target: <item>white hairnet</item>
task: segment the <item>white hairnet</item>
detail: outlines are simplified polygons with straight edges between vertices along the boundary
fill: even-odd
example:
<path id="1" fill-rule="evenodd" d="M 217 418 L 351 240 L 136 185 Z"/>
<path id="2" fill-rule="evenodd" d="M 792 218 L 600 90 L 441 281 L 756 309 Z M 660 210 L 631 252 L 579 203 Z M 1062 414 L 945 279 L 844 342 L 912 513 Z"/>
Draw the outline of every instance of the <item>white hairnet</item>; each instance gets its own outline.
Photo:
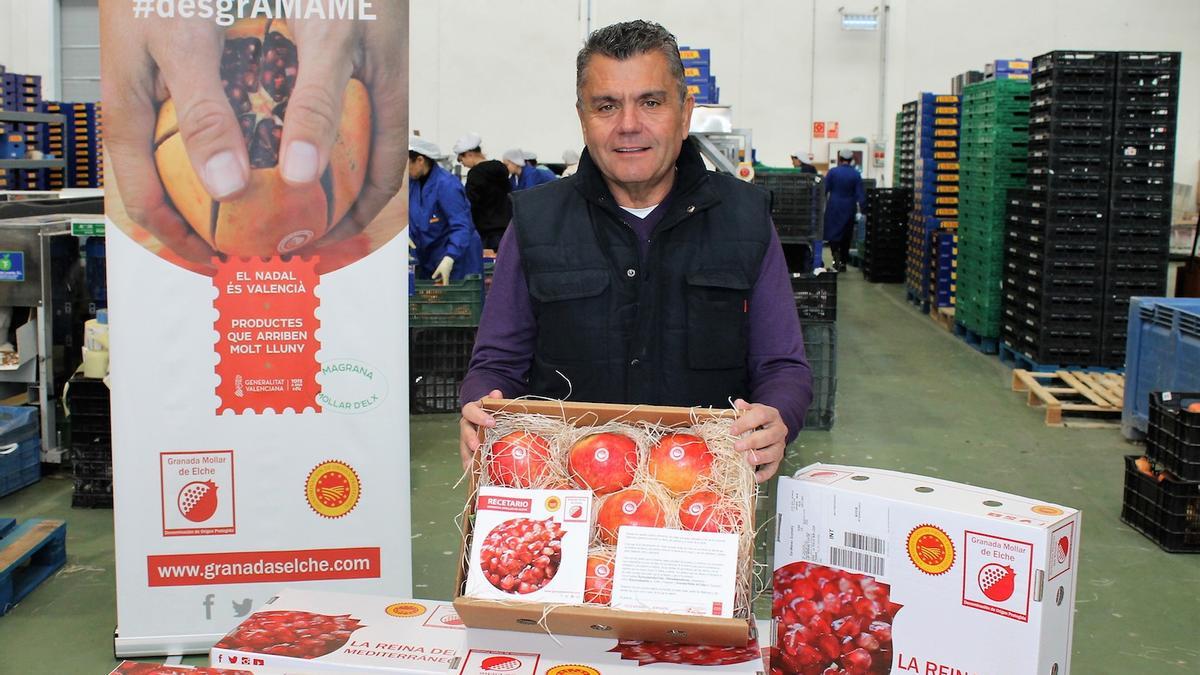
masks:
<path id="1" fill-rule="evenodd" d="M 524 153 L 519 149 L 511 149 L 504 152 L 501 158 L 504 161 L 510 162 L 519 166 L 524 164 Z"/>
<path id="2" fill-rule="evenodd" d="M 478 133 L 471 132 L 459 138 L 455 143 L 452 150 L 456 156 L 469 150 L 481 147 L 482 141 L 481 137 Z"/>
<path id="3" fill-rule="evenodd" d="M 442 158 L 442 155 L 439 146 L 435 143 L 417 136 L 410 136 L 409 145 L 409 150 L 435 160 Z"/>
<path id="4" fill-rule="evenodd" d="M 568 165 L 577 164 L 580 160 L 580 155 L 576 150 L 568 149 L 563 152 L 562 158 L 564 163 Z"/>

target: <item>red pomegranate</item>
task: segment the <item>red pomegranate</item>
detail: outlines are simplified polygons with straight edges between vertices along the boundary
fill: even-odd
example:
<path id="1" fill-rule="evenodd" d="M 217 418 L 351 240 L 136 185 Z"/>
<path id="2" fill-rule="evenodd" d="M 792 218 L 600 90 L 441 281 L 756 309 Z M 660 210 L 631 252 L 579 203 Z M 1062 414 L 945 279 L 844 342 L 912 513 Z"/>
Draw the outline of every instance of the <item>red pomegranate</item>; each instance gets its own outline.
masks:
<path id="1" fill-rule="evenodd" d="M 664 511 L 658 499 L 649 494 L 637 489 L 626 489 L 607 496 L 597 513 L 597 525 L 601 541 L 610 545 L 616 544 L 620 527 L 626 525 L 650 527 L 662 527 L 665 523 Z"/>
<path id="2" fill-rule="evenodd" d="M 691 434 L 673 433 L 662 437 L 649 453 L 648 468 L 651 475 L 676 495 L 686 492 L 692 489 L 701 476 L 710 474 L 714 455 L 703 440 Z"/>
<path id="3" fill-rule="evenodd" d="M 177 499 L 178 510 L 189 521 L 198 523 L 203 522 L 212 517 L 218 507 L 217 486 L 211 479 L 203 481 L 194 481 L 187 484 L 180 490 Z"/>
<path id="4" fill-rule="evenodd" d="M 699 491 L 689 495 L 682 500 L 679 512 L 680 523 L 683 529 L 710 532 L 736 532 L 741 529 L 742 521 L 739 513 L 731 507 L 721 505 L 721 496 L 714 491 Z"/>
<path id="5" fill-rule="evenodd" d="M 614 560 L 612 555 L 597 554 L 589 556 L 587 560 L 584 599 L 584 603 L 606 605 L 611 602 L 611 594 L 614 572 Z"/>
<path id="6" fill-rule="evenodd" d="M 526 488 L 538 483 L 544 478 L 547 465 L 550 459 L 550 444 L 546 439 L 536 434 L 522 431 L 514 431 L 495 441 L 491 447 L 490 456 L 487 461 L 487 472 L 492 484 L 518 488 Z"/>
<path id="7" fill-rule="evenodd" d="M 629 437 L 614 433 L 601 433 L 587 436 L 575 443 L 569 451 L 568 468 L 576 487 L 580 489 L 591 489 L 598 495 L 610 494 L 627 487 L 632 483 L 638 460 L 636 443 Z"/>

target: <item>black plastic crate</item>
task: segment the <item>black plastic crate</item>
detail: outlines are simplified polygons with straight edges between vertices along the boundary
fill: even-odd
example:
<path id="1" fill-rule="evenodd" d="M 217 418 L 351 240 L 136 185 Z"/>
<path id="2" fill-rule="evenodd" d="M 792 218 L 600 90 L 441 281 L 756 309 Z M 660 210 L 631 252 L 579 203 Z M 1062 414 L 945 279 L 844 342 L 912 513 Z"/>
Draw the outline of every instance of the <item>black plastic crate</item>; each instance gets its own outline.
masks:
<path id="1" fill-rule="evenodd" d="M 1087 101 L 1062 101 L 1046 96 L 1035 98 L 1031 101 L 1029 123 L 1030 133 L 1040 127 L 1048 128 L 1053 135 L 1061 135 L 1058 129 L 1070 121 L 1088 120 L 1106 122 L 1110 130 L 1113 119 L 1114 104 L 1111 99 L 1105 102 Z"/>
<path id="2" fill-rule="evenodd" d="M 1151 392 L 1150 396 L 1149 418 L 1146 442 L 1147 454 L 1150 458 L 1162 463 L 1164 467 L 1181 479 L 1187 481 L 1200 481 L 1200 392 Z M 1197 411 L 1188 411 L 1191 405 L 1197 405 Z"/>
<path id="3" fill-rule="evenodd" d="M 94 435 L 111 436 L 111 418 L 109 414 L 98 414 L 78 412 L 73 409 L 69 418 L 72 434 L 86 437 Z"/>
<path id="4" fill-rule="evenodd" d="M 110 411 L 110 392 L 108 386 L 100 379 L 83 377 L 82 375 L 75 375 L 68 380 L 65 402 L 71 413 L 84 413 L 108 415 Z"/>
<path id="5" fill-rule="evenodd" d="M 1166 191 L 1166 186 L 1172 182 L 1174 171 L 1174 150 L 1172 146 L 1171 155 L 1145 156 L 1116 154 L 1112 163 L 1112 173 L 1115 178 L 1146 178 L 1155 179 L 1151 184 L 1160 189 Z"/>
<path id="6" fill-rule="evenodd" d="M 1007 290 L 1011 289 L 1036 296 L 1047 294 L 1099 295 L 1103 293 L 1105 287 L 1104 278 L 1093 274 L 1082 274 L 1073 276 L 1061 275 L 1050 276 L 1030 274 L 1026 271 L 1019 271 L 1014 269 L 1006 272 L 1003 277 L 1003 289 Z"/>
<path id="7" fill-rule="evenodd" d="M 1122 119 L 1115 123 L 1113 131 L 1114 142 L 1118 144 L 1127 141 L 1164 141 L 1169 140 L 1174 142 L 1177 130 L 1175 124 L 1152 120 L 1130 120 Z"/>
<path id="8" fill-rule="evenodd" d="M 1058 50 L 1035 56 L 1032 60 L 1032 70 L 1035 77 L 1043 76 L 1048 73 L 1053 73 L 1055 77 L 1073 74 L 1084 74 L 1096 72 L 1107 73 L 1115 73 L 1117 61 L 1117 52 L 1105 51 L 1084 51 Z"/>
<path id="9" fill-rule="evenodd" d="M 1105 155 L 1063 154 L 1040 150 L 1030 150 L 1027 161 L 1028 173 L 1033 174 L 1049 173 L 1059 177 L 1065 174 L 1074 175 L 1093 175 L 1103 177 L 1107 176 L 1111 162 L 1111 158 Z"/>
<path id="10" fill-rule="evenodd" d="M 1119 123 L 1125 121 L 1164 122 L 1174 125 L 1178 115 L 1178 105 L 1173 102 L 1163 102 L 1157 103 L 1120 101 L 1114 105 L 1114 122 Z"/>
<path id="11" fill-rule="evenodd" d="M 1026 329 L 1022 325 L 1013 323 L 1008 317 L 1002 316 L 1001 326 L 1004 343 L 1010 348 L 1038 364 L 1073 366 L 1083 367 L 1099 365 L 1100 356 L 1099 334 L 1088 335 L 1074 338 L 1064 336 L 1054 337 Z"/>
<path id="12" fill-rule="evenodd" d="M 1173 136 L 1154 140 L 1124 138 L 1115 140 L 1113 146 L 1113 158 L 1118 161 L 1122 159 L 1162 159 L 1173 160 L 1175 153 L 1175 141 Z M 1165 126 L 1160 124 L 1155 126 Z"/>
<path id="13" fill-rule="evenodd" d="M 805 430 L 829 430 L 834 426 L 837 380 L 837 328 L 835 323 L 812 323 L 807 325 L 802 324 L 802 328 L 806 357 L 812 373 L 813 393 L 813 400 L 806 414 L 804 425 Z"/>
<path id="14" fill-rule="evenodd" d="M 113 498 L 110 485 L 108 491 L 100 490 L 87 490 L 83 492 L 77 492 L 73 493 L 71 506 L 75 508 L 113 508 Z"/>
<path id="15" fill-rule="evenodd" d="M 112 465 L 111 458 L 107 460 L 99 459 L 90 460 L 77 458 L 72 458 L 72 474 L 76 479 L 93 480 L 112 480 Z"/>
<path id="16" fill-rule="evenodd" d="M 1136 455 L 1125 456 L 1125 480 L 1121 520 L 1157 543 L 1163 550 L 1174 553 L 1200 553 L 1200 483 L 1180 481 L 1167 476 L 1160 480 L 1157 475 L 1149 475 L 1139 470 L 1137 462 L 1140 458 Z"/>
<path id="17" fill-rule="evenodd" d="M 1153 74 L 1157 73 L 1178 74 L 1180 70 L 1182 57 L 1181 52 L 1143 52 L 1126 51 L 1117 53 L 1116 62 L 1118 74 Z"/>
<path id="18" fill-rule="evenodd" d="M 1135 211 L 1127 212 L 1113 212 L 1110 217 L 1107 235 L 1110 244 L 1135 244 L 1148 245 L 1161 244 L 1165 245 L 1169 244 L 1171 230 L 1169 214 L 1164 215 L 1160 212 L 1139 212 Z"/>
<path id="19" fill-rule="evenodd" d="M 1074 102 L 1111 104 L 1114 97 L 1114 81 L 1110 75 L 1099 76 L 1097 72 L 1082 78 L 1066 78 L 1042 77 L 1031 82 L 1030 102 L 1031 108 L 1042 107 L 1050 100 L 1061 103 Z"/>
<path id="20" fill-rule="evenodd" d="M 1097 196 L 1101 203 L 1106 203 L 1110 184 L 1110 176 L 1109 172 L 1056 174 L 1046 167 L 1030 166 L 1027 177 L 1030 188 L 1036 192 L 1046 194 L 1048 200 L 1054 193 L 1063 192 L 1077 195 L 1087 192 Z"/>
<path id="21" fill-rule="evenodd" d="M 1108 157 L 1111 153 L 1112 143 L 1111 134 L 1095 135 L 1086 134 L 1055 136 L 1046 132 L 1037 134 L 1036 139 L 1032 133 L 1028 145 L 1028 156 L 1071 156 L 1080 155 L 1085 156 Z M 1084 122 L 1080 124 L 1090 124 Z"/>
<path id="22" fill-rule="evenodd" d="M 825 273 L 816 275 L 808 274 L 791 274 L 792 290 L 798 314 L 802 324 L 806 322 L 831 322 L 836 320 L 838 274 Z"/>
<path id="23" fill-rule="evenodd" d="M 1165 85 L 1161 86 L 1136 86 L 1116 87 L 1114 99 L 1116 105 L 1121 106 L 1132 104 L 1142 104 L 1172 106 L 1178 106 L 1179 90 L 1178 85 Z"/>
<path id="24" fill-rule="evenodd" d="M 458 403 L 459 389 L 469 366 L 476 333 L 475 327 L 450 327 L 446 328 L 432 328 L 410 329 L 409 337 L 410 409 L 414 413 L 444 413 L 457 412 L 460 408 Z"/>

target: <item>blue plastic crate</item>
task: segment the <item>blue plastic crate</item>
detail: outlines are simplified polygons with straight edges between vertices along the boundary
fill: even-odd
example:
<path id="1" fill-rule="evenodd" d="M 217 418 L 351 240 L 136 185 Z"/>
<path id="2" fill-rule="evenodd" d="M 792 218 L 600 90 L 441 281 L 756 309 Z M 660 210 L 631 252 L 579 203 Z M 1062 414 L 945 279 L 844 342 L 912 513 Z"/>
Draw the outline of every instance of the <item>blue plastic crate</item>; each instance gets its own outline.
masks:
<path id="1" fill-rule="evenodd" d="M 11 443 L 0 447 L 0 497 L 4 496 L 38 481 L 40 477 L 40 455 L 41 445 L 40 438 L 36 436 L 17 443 Z"/>
<path id="2" fill-rule="evenodd" d="M 684 63 L 684 72 L 685 80 L 690 79 L 708 79 L 711 75 L 711 66 L 707 63 L 702 63 L 692 62 L 689 64 Z"/>
<path id="3" fill-rule="evenodd" d="M 1200 391 L 1200 298 L 1158 298 L 1136 297 L 1131 299 L 1126 348 L 1126 378 L 1122 425 L 1123 434 L 1130 439 L 1141 438 L 1147 430 L 1149 411 L 1149 393 L 1153 391 Z"/>

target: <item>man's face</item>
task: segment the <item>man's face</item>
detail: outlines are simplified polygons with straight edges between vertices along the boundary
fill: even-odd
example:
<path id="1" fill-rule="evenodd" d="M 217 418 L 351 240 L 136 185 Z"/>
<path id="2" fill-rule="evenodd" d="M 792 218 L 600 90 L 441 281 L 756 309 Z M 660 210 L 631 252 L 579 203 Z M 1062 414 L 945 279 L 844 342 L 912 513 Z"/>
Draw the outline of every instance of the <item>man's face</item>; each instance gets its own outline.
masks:
<path id="1" fill-rule="evenodd" d="M 672 78 L 666 56 L 658 51 L 636 55 L 623 61 L 600 55 L 592 56 L 587 66 L 578 110 L 585 142 L 594 161 L 607 180 L 622 188 L 639 190 L 670 182 L 682 141 L 687 137 L 694 103 L 692 96 L 680 102 L 677 82 Z"/>
<path id="2" fill-rule="evenodd" d="M 791 156 L 791 162 L 793 167 L 798 167 L 802 164 L 801 163 L 800 159 L 795 156 Z"/>
<path id="3" fill-rule="evenodd" d="M 408 171 L 410 180 L 413 181 L 419 180 L 429 173 L 430 168 L 428 162 L 430 160 L 419 154 L 416 158 L 411 160 L 408 164 Z"/>
<path id="4" fill-rule="evenodd" d="M 483 154 L 478 152 L 468 151 L 458 155 L 458 160 L 462 165 L 468 169 L 473 168 L 483 160 Z"/>
<path id="5" fill-rule="evenodd" d="M 505 159 L 503 163 L 508 170 L 510 175 L 518 175 L 521 170 L 521 165 L 518 165 L 513 162 L 509 160 Z"/>

